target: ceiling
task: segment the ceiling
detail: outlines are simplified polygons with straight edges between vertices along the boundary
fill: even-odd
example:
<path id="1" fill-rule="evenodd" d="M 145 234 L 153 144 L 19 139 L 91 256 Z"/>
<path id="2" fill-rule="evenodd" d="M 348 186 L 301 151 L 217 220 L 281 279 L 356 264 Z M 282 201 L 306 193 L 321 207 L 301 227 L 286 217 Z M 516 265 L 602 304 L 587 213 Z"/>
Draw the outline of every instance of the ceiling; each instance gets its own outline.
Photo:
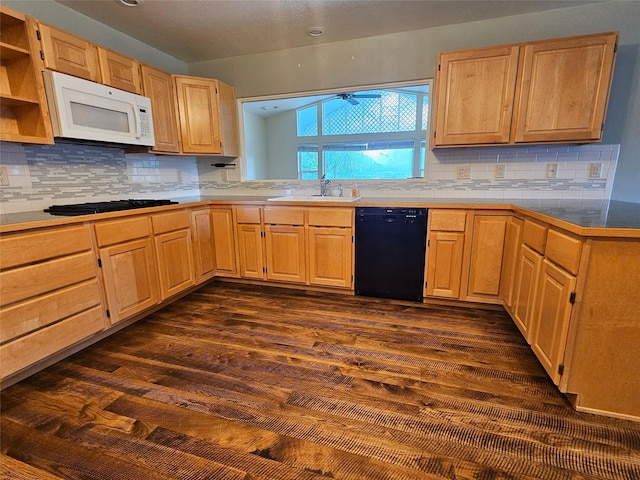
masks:
<path id="1" fill-rule="evenodd" d="M 143 0 L 139 7 L 123 6 L 119 0 L 55 0 L 60 3 L 178 59 L 188 63 L 354 39 L 452 24 L 456 24 L 593 3 L 599 0 L 468 0 L 464 1 L 454 0 Z M 322 27 L 325 33 L 318 37 L 306 36 L 305 31 L 312 27 Z"/>

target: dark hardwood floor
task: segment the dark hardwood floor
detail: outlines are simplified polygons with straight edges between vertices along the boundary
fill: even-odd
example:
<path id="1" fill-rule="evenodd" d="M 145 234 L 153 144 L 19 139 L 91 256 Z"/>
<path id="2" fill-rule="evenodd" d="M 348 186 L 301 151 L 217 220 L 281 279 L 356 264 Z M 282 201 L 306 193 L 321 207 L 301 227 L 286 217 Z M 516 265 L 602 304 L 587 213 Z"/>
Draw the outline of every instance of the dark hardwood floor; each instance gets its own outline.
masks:
<path id="1" fill-rule="evenodd" d="M 574 412 L 550 381 L 505 312 L 413 304 L 393 301 L 216 282 L 109 338 L 9 388 L 2 393 L 0 478 L 141 479 L 329 479 L 414 480 L 435 479 L 640 479 L 640 424 Z"/>

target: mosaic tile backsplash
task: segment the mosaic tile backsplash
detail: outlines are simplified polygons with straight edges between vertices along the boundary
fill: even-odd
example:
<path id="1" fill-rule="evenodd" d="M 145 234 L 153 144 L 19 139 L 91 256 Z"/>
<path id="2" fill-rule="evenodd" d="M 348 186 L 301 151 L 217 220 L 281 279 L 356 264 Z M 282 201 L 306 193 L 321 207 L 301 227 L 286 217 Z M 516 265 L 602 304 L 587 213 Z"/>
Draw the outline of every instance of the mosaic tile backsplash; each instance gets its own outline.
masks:
<path id="1" fill-rule="evenodd" d="M 131 198 L 171 198 L 196 195 L 276 196 L 290 194 L 315 194 L 318 182 L 293 180 L 241 182 L 240 168 L 223 169 L 211 167 L 212 159 L 204 157 L 159 156 L 147 154 L 127 154 L 120 148 L 60 143 L 53 145 L 28 145 L 0 142 L 0 165 L 6 169 L 10 186 L 0 186 L 0 214 L 38 210 L 53 204 L 74 203 Z M 455 198 L 542 199 L 606 200 L 610 198 L 620 146 L 598 144 L 578 146 L 556 145 L 552 146 L 469 148 L 444 149 L 428 153 L 425 179 L 365 181 L 357 181 L 362 196 L 429 199 Z M 346 195 L 350 193 L 354 181 L 333 181 L 331 194 L 338 194 L 338 185 L 342 184 Z"/>

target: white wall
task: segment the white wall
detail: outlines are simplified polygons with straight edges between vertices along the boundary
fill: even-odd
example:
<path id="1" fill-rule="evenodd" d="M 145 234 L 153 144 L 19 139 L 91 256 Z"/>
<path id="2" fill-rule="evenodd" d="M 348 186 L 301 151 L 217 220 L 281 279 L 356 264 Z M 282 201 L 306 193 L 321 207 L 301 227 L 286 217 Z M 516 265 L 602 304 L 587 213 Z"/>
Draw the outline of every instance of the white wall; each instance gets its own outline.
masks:
<path id="1" fill-rule="evenodd" d="M 640 150 L 640 27 L 640 1 L 614 1 L 537 13 L 387 35 L 356 40 L 189 64 L 189 74 L 219 78 L 235 86 L 238 98 L 256 96 L 429 78 L 435 77 L 438 52 L 444 51 L 616 30 L 620 32 L 619 52 L 604 135 L 604 144 L 621 145 L 612 198 L 640 202 L 640 163 L 638 158 Z"/>

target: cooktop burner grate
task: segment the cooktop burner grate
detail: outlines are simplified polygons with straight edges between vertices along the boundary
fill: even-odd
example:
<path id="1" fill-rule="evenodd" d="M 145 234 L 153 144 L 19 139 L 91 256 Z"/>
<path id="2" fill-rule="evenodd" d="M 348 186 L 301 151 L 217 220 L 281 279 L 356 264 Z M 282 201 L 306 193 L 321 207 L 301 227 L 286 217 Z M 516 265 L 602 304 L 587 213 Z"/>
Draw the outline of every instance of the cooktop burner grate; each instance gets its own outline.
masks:
<path id="1" fill-rule="evenodd" d="M 159 206 L 172 204 L 176 204 L 179 202 L 168 200 L 136 199 L 130 199 L 126 200 L 121 200 L 102 202 L 93 202 L 77 204 L 59 205 L 53 205 L 43 210 L 53 215 L 62 215 L 67 216 L 91 214 L 133 209 Z"/>

